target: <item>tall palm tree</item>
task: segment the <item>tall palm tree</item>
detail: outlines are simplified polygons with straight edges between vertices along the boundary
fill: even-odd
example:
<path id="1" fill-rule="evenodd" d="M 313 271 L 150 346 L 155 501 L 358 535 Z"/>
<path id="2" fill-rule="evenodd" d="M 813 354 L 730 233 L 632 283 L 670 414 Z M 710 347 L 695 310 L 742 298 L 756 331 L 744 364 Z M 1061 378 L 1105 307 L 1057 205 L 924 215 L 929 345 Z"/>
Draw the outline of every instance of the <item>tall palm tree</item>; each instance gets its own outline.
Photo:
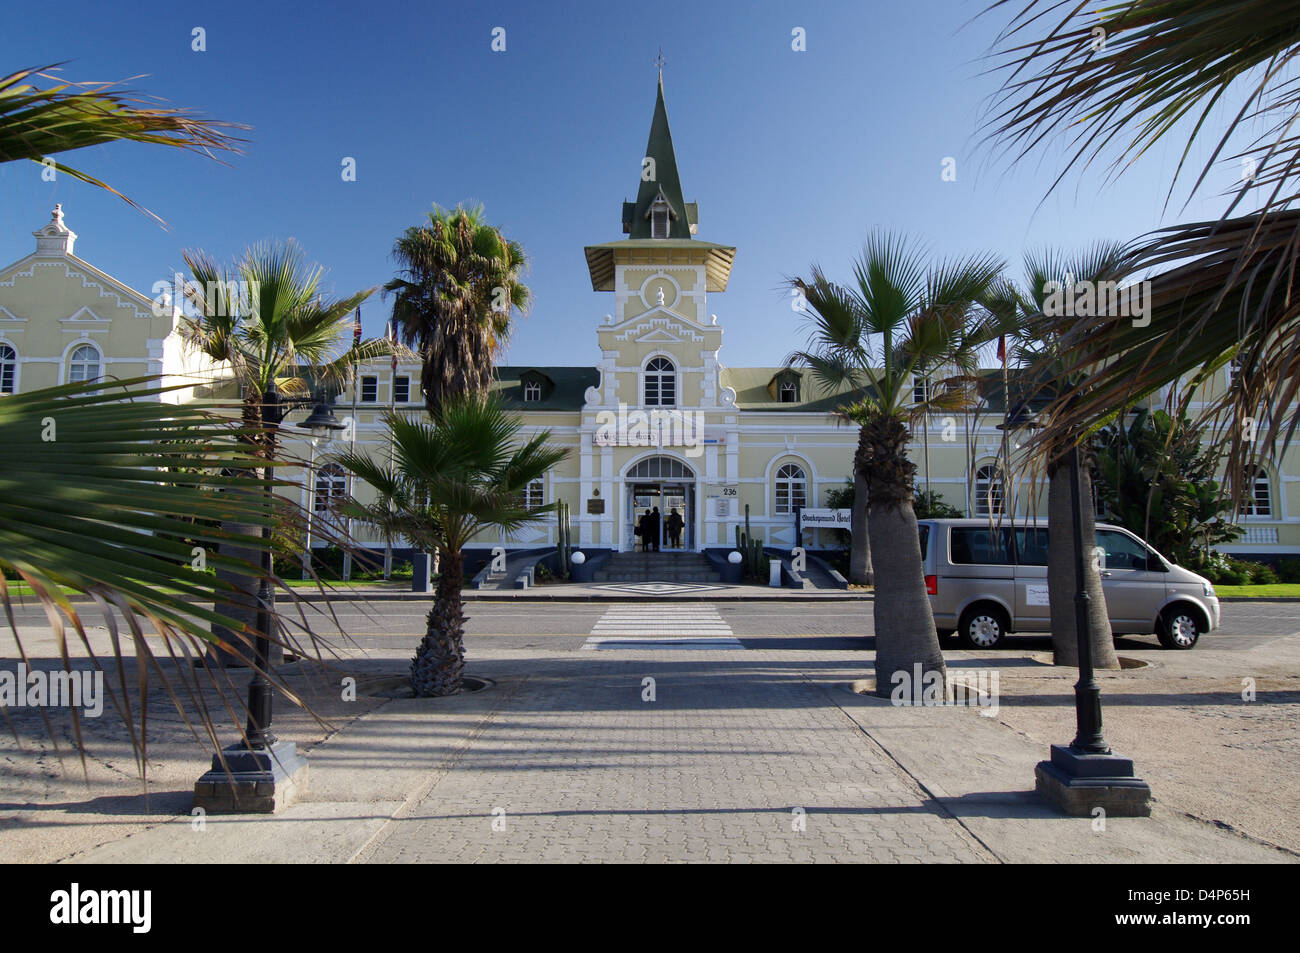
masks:
<path id="1" fill-rule="evenodd" d="M 103 181 L 51 157 L 60 153 L 115 141 L 129 141 L 170 146 L 211 155 L 214 150 L 236 152 L 236 139 L 224 130 L 249 128 L 243 125 L 202 119 L 189 110 L 162 108 L 113 88 L 116 83 L 77 83 L 64 81 L 50 72 L 56 65 L 22 69 L 0 78 L 0 163 L 23 159 L 39 162 L 49 158 L 56 170 L 115 194 L 161 223 L 161 219 Z M 34 78 L 57 84 L 40 89 L 26 81 Z"/>
<path id="2" fill-rule="evenodd" d="M 421 384 L 429 413 L 434 414 L 443 401 L 465 394 L 485 394 L 491 383 L 497 356 L 511 334 L 513 311 L 525 312 L 532 296 L 520 279 L 527 262 L 522 247 L 485 221 L 482 208 L 445 210 L 435 206 L 426 224 L 408 229 L 395 245 L 394 253 L 402 272 L 384 286 L 384 294 L 393 296 L 392 323 L 405 344 L 418 353 L 422 363 Z"/>
<path id="3" fill-rule="evenodd" d="M 1214 421 L 1228 443 L 1226 479 L 1236 497 L 1243 491 L 1245 463 L 1257 455 L 1277 458 L 1294 437 L 1298 420 L 1290 410 L 1300 389 L 1300 299 L 1295 284 L 1300 255 L 1300 138 L 1294 127 L 1300 92 L 1292 75 L 1300 47 L 1300 12 L 1293 5 L 1257 0 L 1227 4 L 1206 0 L 1124 0 L 1101 9 L 1046 0 L 997 0 L 987 11 L 1019 7 L 997 41 L 995 53 L 1007 77 L 988 123 L 989 134 L 1019 160 L 1049 142 L 1066 141 L 1070 155 L 1053 188 L 1076 166 L 1092 164 L 1113 147 L 1112 175 L 1120 175 L 1156 145 L 1173 139 L 1182 152 L 1169 186 L 1169 200 L 1186 172 L 1195 176 L 1187 192 L 1188 201 L 1212 181 L 1216 163 L 1227 167 L 1236 184 L 1219 220 L 1179 225 L 1158 231 L 1133 251 L 1126 274 L 1141 278 L 1172 263 L 1173 269 L 1152 279 L 1152 307 L 1144 322 L 1135 325 L 1126 314 L 1056 322 L 1075 367 L 1090 377 L 1087 395 L 1060 394 L 1046 438 L 1101 423 L 1106 416 L 1191 375 L 1195 383 L 1235 355 L 1247 371 L 1240 384 L 1212 396 L 1181 390 L 1182 402 L 1210 397 L 1201 421 Z M 1200 143 L 1207 158 L 1199 171 L 1187 162 Z"/>
<path id="4" fill-rule="evenodd" d="M 395 535 L 405 536 L 426 551 L 440 552 L 442 570 L 423 638 L 410 665 L 411 686 L 417 698 L 453 694 L 461 689 L 465 657 L 463 640 L 465 619 L 461 591 L 463 577 L 462 550 L 480 530 L 497 527 L 510 531 L 530 523 L 555 507 L 554 503 L 528 509 L 524 500 L 527 486 L 568 455 L 565 449 L 547 447 L 550 431 L 544 431 L 519 444 L 520 420 L 506 413 L 498 402 L 474 395 L 445 402 L 428 425 L 391 412 L 385 419 L 392 435 L 394 467 L 354 450 L 337 454 L 335 460 L 377 491 L 375 500 L 365 505 L 349 500 L 343 511 Z"/>
<path id="5" fill-rule="evenodd" d="M 1070 370 L 1060 343 L 1060 335 L 1051 331 L 1045 308 L 1051 290 L 1078 281 L 1095 282 L 1113 277 L 1124 258 L 1124 247 L 1117 243 L 1101 242 L 1081 254 L 1070 256 L 1050 250 L 1025 254 L 1023 285 L 1006 278 L 998 280 L 985 303 L 994 318 L 997 332 L 1009 336 L 1008 361 L 1021 366 L 1021 379 L 1029 379 L 1031 373 L 1046 381 L 1050 392 L 1038 393 L 1031 383 L 1020 387 L 1015 398 L 1010 391 L 1003 394 L 1004 406 L 1009 408 L 1021 401 L 1054 397 L 1057 391 L 1074 389 Z M 1045 460 L 1042 470 L 1048 482 L 1048 513 L 1049 525 L 1048 580 L 1054 660 L 1057 665 L 1078 666 L 1075 560 L 1079 552 L 1091 552 L 1095 544 L 1095 510 L 1092 503 L 1093 468 L 1086 434 L 1078 431 L 1043 447 Z M 1084 561 L 1085 590 L 1089 596 L 1089 627 L 1095 668 L 1118 668 L 1098 563 L 1090 559 Z M 1080 475 L 1082 545 L 1075 539 L 1068 453 L 1064 452 L 1071 440 L 1085 456 Z"/>
<path id="6" fill-rule="evenodd" d="M 814 265 L 809 279 L 792 279 L 811 309 L 808 347 L 796 355 L 826 387 L 836 387 L 865 382 L 865 395 L 845 412 L 860 428 L 854 468 L 866 482 L 869 534 L 875 572 L 876 692 L 887 697 L 901 677 L 918 693 L 922 687 L 913 683 L 917 665 L 924 678 L 947 677 L 925 585 L 914 506 L 915 466 L 908 457 L 909 423 L 932 411 L 958 409 L 962 391 L 938 386 L 925 402 L 912 403 L 912 378 L 919 368 L 946 367 L 967 375 L 975 370 L 976 352 L 965 346 L 967 322 L 1001 271 L 1001 262 L 987 255 L 926 266 L 926 253 L 902 237 L 877 231 L 869 237 L 854 266 L 854 284 L 846 287 L 833 283 Z"/>
<path id="7" fill-rule="evenodd" d="M 233 266 L 220 265 L 209 255 L 198 250 L 184 253 L 192 278 L 184 291 L 195 314 L 182 320 L 181 335 L 189 348 L 228 369 L 242 391 L 241 408 L 244 433 L 267 462 L 276 460 L 279 419 L 284 397 L 304 399 L 309 395 L 308 375 L 316 379 L 342 378 L 364 361 L 388 353 L 391 345 L 385 338 L 368 339 L 344 348 L 353 330 L 352 313 L 376 288 L 341 298 L 325 298 L 318 292 L 323 268 L 305 263 L 300 248 L 294 242 L 262 243 L 249 248 Z M 255 618 L 260 597 L 254 590 L 254 576 L 231 576 L 240 595 L 224 610 L 250 622 Z M 256 554 L 248 551 L 245 557 L 251 561 Z"/>

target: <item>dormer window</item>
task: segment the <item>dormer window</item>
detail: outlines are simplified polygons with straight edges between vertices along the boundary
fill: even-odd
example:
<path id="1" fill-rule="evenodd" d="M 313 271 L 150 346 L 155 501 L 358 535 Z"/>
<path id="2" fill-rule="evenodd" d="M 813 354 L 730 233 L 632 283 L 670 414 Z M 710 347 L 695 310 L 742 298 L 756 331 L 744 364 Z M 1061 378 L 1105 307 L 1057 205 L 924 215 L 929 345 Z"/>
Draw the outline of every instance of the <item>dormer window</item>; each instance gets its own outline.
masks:
<path id="1" fill-rule="evenodd" d="M 669 239 L 672 214 L 671 208 L 661 191 L 651 204 L 648 212 L 651 223 L 651 237 L 655 239 Z"/>
<path id="2" fill-rule="evenodd" d="M 537 403 L 549 400 L 555 388 L 555 382 L 544 373 L 536 369 L 527 369 L 520 374 L 520 388 L 519 393 L 524 403 Z"/>
<path id="3" fill-rule="evenodd" d="M 782 403 L 799 403 L 801 398 L 801 381 L 800 374 L 792 369 L 786 368 L 776 373 L 769 381 L 766 388 L 770 400 Z"/>

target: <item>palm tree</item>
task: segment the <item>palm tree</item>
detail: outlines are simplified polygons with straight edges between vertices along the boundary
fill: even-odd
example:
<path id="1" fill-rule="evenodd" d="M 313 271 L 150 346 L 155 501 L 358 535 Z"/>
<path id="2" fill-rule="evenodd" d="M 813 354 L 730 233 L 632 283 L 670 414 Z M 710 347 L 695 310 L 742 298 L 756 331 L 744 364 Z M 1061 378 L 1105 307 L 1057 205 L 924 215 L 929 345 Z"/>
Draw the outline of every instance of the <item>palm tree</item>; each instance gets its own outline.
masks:
<path id="1" fill-rule="evenodd" d="M 434 415 L 443 401 L 462 395 L 485 393 L 491 384 L 496 358 L 512 331 L 512 311 L 525 312 L 532 296 L 519 278 L 527 263 L 522 247 L 485 221 L 482 208 L 445 210 L 435 206 L 425 225 L 410 228 L 395 244 L 394 253 L 402 273 L 384 286 L 384 294 L 393 296 L 392 322 L 403 342 L 419 354 L 422 364 L 421 385 L 429 412 Z"/>
<path id="2" fill-rule="evenodd" d="M 0 163 L 23 159 L 39 162 L 48 158 L 56 170 L 115 194 L 161 223 L 161 219 L 98 178 L 50 158 L 56 154 L 115 141 L 127 141 L 165 145 L 212 155 L 213 150 L 236 152 L 237 139 L 222 130 L 247 128 L 243 125 L 202 119 L 187 110 L 162 108 L 112 89 L 113 83 L 71 83 L 50 74 L 55 66 L 22 69 L 0 79 Z M 33 77 L 58 83 L 41 90 L 25 82 Z"/>
<path id="3" fill-rule="evenodd" d="M 526 487 L 567 456 L 568 450 L 548 447 L 549 431 L 543 431 L 517 446 L 521 421 L 505 412 L 496 401 L 475 395 L 444 402 L 429 425 L 390 412 L 385 419 L 392 435 L 394 467 L 352 450 L 335 455 L 335 460 L 377 491 L 375 500 L 365 505 L 349 500 L 343 511 L 393 534 L 405 536 L 426 551 L 440 552 L 442 570 L 423 638 L 410 665 L 411 688 L 417 697 L 442 696 L 460 691 L 464 666 L 463 549 L 480 530 L 499 527 L 509 532 L 535 520 L 554 507 L 554 503 L 529 509 L 523 501 Z"/>
<path id="4" fill-rule="evenodd" d="M 193 278 L 184 291 L 195 313 L 181 322 L 181 335 L 190 349 L 229 369 L 240 389 L 243 432 L 267 462 L 276 460 L 278 427 L 283 408 L 282 397 L 305 399 L 309 394 L 308 375 L 318 380 L 341 379 L 363 361 L 388 353 L 391 345 L 383 338 L 360 341 L 344 351 L 344 343 L 352 332 L 352 311 L 376 289 L 370 289 L 342 298 L 323 298 L 319 292 L 322 267 L 305 264 L 300 248 L 294 243 L 264 243 L 253 246 L 231 267 L 221 266 L 201 250 L 184 253 Z M 259 601 L 273 597 L 263 581 L 263 594 L 253 592 L 255 580 L 250 576 L 230 577 L 240 595 L 225 611 L 252 621 Z"/>
<path id="5" fill-rule="evenodd" d="M 1115 144 L 1111 173 L 1118 176 L 1159 143 L 1176 137 L 1182 155 L 1170 182 L 1168 200 L 1187 171 L 1194 174 L 1187 200 L 1212 181 L 1216 164 L 1226 163 L 1236 184 L 1220 219 L 1163 228 L 1133 250 L 1124 274 L 1145 279 L 1153 269 L 1175 266 L 1152 279 L 1150 311 L 1135 325 L 1127 314 L 1054 322 L 1075 368 L 1089 376 L 1088 394 L 1061 393 L 1053 409 L 1047 439 L 1103 422 L 1109 415 L 1191 375 L 1196 385 L 1234 355 L 1249 372 L 1228 390 L 1211 396 L 1199 422 L 1213 422 L 1228 444 L 1226 478 L 1236 498 L 1244 488 L 1245 464 L 1257 455 L 1277 458 L 1294 437 L 1298 418 L 1289 412 L 1300 389 L 1300 350 L 1293 345 L 1300 328 L 1300 297 L 1294 284 L 1300 248 L 1300 213 L 1292 207 L 1300 196 L 1300 140 L 1293 128 L 1300 92 L 1291 75 L 1300 47 L 1300 14 L 1292 5 L 1256 0 L 1227 4 L 1195 0 L 1126 0 L 1100 10 L 1048 0 L 1016 0 L 1019 11 L 1000 35 L 995 52 L 1008 76 L 988 124 L 990 135 L 1019 160 L 1045 143 L 1064 138 L 1071 154 L 1053 189 L 1075 165 L 1090 165 Z M 1186 162 L 1199 143 L 1207 157 L 1199 172 Z M 1178 414 L 1198 395 L 1184 388 Z M 1005 7 L 1012 0 L 997 0 L 988 10 Z"/>
<path id="6" fill-rule="evenodd" d="M 195 314 L 182 320 L 181 333 L 190 349 L 229 369 L 242 391 L 242 417 L 248 432 L 261 434 L 261 451 L 268 460 L 277 454 L 275 427 L 263 427 L 263 418 L 275 396 L 305 398 L 309 396 L 308 375 L 318 380 L 343 379 L 355 365 L 390 352 L 390 343 L 382 337 L 362 341 L 345 350 L 344 345 L 353 330 L 352 313 L 376 288 L 365 290 L 343 298 L 325 298 L 318 292 L 323 270 L 319 265 L 307 265 L 296 242 L 260 243 L 248 249 L 232 267 L 224 267 L 203 251 L 188 251 L 183 255 L 193 277 L 185 292 Z"/>
<path id="7" fill-rule="evenodd" d="M 1003 394 L 1004 407 L 1025 406 L 1030 398 L 1054 397 L 1055 392 L 1074 388 L 1058 335 L 1045 328 L 1045 306 L 1052 289 L 1077 281 L 1094 282 L 1112 277 L 1125 255 L 1122 245 L 1102 241 L 1081 255 L 1068 257 L 1052 250 L 1024 255 L 1024 285 L 1003 278 L 995 285 L 985 303 L 995 320 L 995 329 L 1009 337 L 1008 360 L 1022 366 L 1021 378 L 1049 381 L 1046 394 L 1036 393 L 1032 383 L 1021 387 L 1015 398 L 1009 390 Z M 1051 627 L 1055 665 L 1078 666 L 1077 620 L 1074 602 L 1076 587 L 1075 561 L 1078 553 L 1091 552 L 1095 544 L 1095 509 L 1091 505 L 1093 468 L 1086 434 L 1076 432 L 1044 446 L 1046 460 L 1043 468 L 1048 484 L 1049 553 L 1048 574 Z M 1084 563 L 1085 588 L 1089 597 L 1089 627 L 1095 668 L 1118 668 L 1098 563 L 1088 558 Z M 1082 544 L 1074 537 L 1068 447 L 1071 437 L 1085 457 L 1080 473 Z"/>
<path id="8" fill-rule="evenodd" d="M 1000 272 L 1002 264 L 989 255 L 926 266 L 924 252 L 901 237 L 879 232 L 871 234 L 854 266 L 854 286 L 833 284 L 816 265 L 809 279 L 792 279 L 811 309 L 808 347 L 795 355 L 825 387 L 864 386 L 864 396 L 844 412 L 861 427 L 853 467 L 866 483 L 869 535 L 875 571 L 876 693 L 887 697 L 900 676 L 911 681 L 918 665 L 924 678 L 947 676 L 926 590 L 913 503 L 916 466 L 908 459 L 909 422 L 935 410 L 957 409 L 963 396 L 959 389 L 936 387 L 926 402 L 912 403 L 912 376 L 921 368 L 947 367 L 968 374 L 974 371 L 976 352 L 965 345 L 967 321 Z"/>

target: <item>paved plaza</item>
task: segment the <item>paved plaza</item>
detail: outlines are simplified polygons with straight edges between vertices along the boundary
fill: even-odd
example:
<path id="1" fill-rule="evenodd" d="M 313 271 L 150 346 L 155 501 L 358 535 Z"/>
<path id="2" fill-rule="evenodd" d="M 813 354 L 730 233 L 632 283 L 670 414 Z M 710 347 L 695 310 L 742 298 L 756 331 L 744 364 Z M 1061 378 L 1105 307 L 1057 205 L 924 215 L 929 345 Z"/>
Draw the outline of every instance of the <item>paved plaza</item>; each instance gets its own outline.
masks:
<path id="1" fill-rule="evenodd" d="M 95 862 L 302 861 L 313 862 L 668 861 L 965 862 L 1294 862 L 1300 858 L 1300 797 L 1293 782 L 1300 725 L 1300 605 L 1225 605 L 1224 629 L 1191 652 L 1161 652 L 1152 637 L 1123 639 L 1120 655 L 1152 665 L 1101 676 L 1108 738 L 1151 784 L 1155 799 L 1151 818 L 1069 819 L 1052 814 L 1033 794 L 1033 764 L 1073 735 L 1072 672 L 1045 663 L 1046 639 L 1013 637 L 1004 651 L 947 654 L 950 669 L 999 674 L 999 708 L 899 708 L 853 689 L 871 671 L 870 602 L 628 602 L 550 605 L 520 601 L 470 603 L 469 673 L 495 683 L 485 691 L 435 701 L 368 696 L 366 688 L 402 671 L 418 637 L 427 601 L 379 600 L 338 606 L 339 622 L 352 637 L 329 676 L 299 662 L 281 668 L 287 684 L 330 723 L 324 727 L 280 699 L 276 729 L 305 750 L 311 766 L 307 798 L 277 817 L 191 817 L 189 795 L 208 758 L 157 690 L 151 700 L 149 797 L 142 794 L 124 731 L 111 711 L 87 727 L 89 784 L 73 754 L 56 757 L 38 719 L 17 719 L 23 750 L 7 740 L 0 814 L 0 860 Z M 36 656 L 50 656 L 37 616 L 22 619 Z M 341 698 L 345 677 L 359 679 L 356 701 Z M 1253 678 L 1254 701 L 1241 699 L 1242 678 Z M 233 733 L 215 712 L 222 738 Z"/>

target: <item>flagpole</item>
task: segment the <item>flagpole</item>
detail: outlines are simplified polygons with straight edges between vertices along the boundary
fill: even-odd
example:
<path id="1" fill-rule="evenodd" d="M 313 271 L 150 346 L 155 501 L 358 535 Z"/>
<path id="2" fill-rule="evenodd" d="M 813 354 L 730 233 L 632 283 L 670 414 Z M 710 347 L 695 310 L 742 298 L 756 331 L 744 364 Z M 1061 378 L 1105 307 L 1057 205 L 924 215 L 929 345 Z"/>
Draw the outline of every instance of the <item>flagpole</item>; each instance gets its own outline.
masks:
<path id="1" fill-rule="evenodd" d="M 999 352 L 1002 368 L 1003 394 L 1003 407 L 1002 448 L 1003 464 L 1001 477 L 1003 490 L 1002 499 L 1002 513 L 998 516 L 1005 515 L 1009 501 L 1009 476 L 1010 464 L 1008 447 L 1010 391 L 1005 336 L 999 337 Z"/>
<path id="2" fill-rule="evenodd" d="M 351 414 L 352 424 L 351 428 L 349 450 L 355 454 L 356 436 L 358 422 L 359 370 L 354 357 L 350 362 L 352 373 L 353 394 Z M 344 552 L 342 576 L 344 581 L 350 581 L 352 566 L 351 547 L 353 518 L 349 515 L 346 519 L 345 532 L 348 545 Z M 361 340 L 362 333 L 360 307 L 356 307 L 354 319 L 353 344 L 354 353 Z M 346 484 L 348 499 L 352 497 L 354 488 L 352 474 L 346 473 Z"/>
<path id="3" fill-rule="evenodd" d="M 391 361 L 390 384 L 390 414 L 395 413 L 395 383 L 398 360 L 396 348 L 396 328 L 391 320 L 388 324 L 388 336 L 393 349 Z M 390 582 L 392 569 L 392 545 L 391 532 L 385 531 L 385 550 L 383 570 L 383 579 Z M 395 465 L 395 449 L 390 431 L 389 438 L 389 467 L 390 473 Z"/>

